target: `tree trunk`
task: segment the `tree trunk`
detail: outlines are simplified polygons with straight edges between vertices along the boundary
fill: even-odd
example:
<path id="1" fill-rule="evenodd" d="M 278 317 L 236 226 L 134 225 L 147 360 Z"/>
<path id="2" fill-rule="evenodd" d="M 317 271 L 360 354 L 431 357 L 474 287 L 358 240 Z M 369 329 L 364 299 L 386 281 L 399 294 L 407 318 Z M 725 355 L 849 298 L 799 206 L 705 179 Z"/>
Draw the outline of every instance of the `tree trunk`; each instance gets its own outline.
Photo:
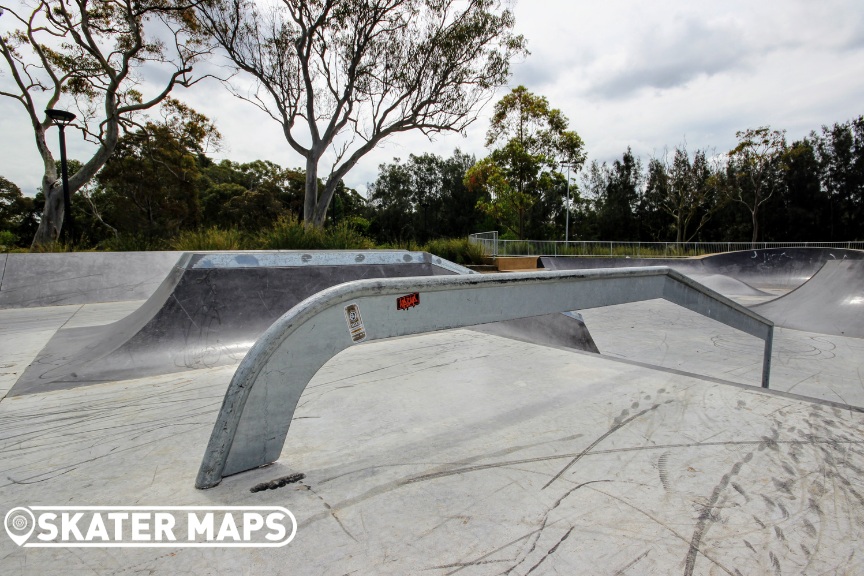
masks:
<path id="1" fill-rule="evenodd" d="M 303 223 L 319 226 L 315 221 L 315 214 L 318 201 L 317 162 L 311 154 L 307 157 L 306 168 L 305 193 L 304 204 Z"/>
<path id="2" fill-rule="evenodd" d="M 33 116 L 33 124 L 37 148 L 43 161 L 42 190 L 45 198 L 45 202 L 40 223 L 31 245 L 31 249 L 41 245 L 53 243 L 58 240 L 62 229 L 65 214 L 62 183 L 58 179 L 56 164 L 45 138 L 45 129 Z"/>
<path id="3" fill-rule="evenodd" d="M 319 196 L 315 210 L 312 224 L 316 227 L 323 227 L 326 220 L 326 215 L 331 201 L 340 182 L 340 179 L 336 179 L 331 176 L 324 189 Z"/>
<path id="4" fill-rule="evenodd" d="M 53 185 L 49 185 L 45 194 L 45 202 L 39 226 L 35 234 L 31 245 L 31 249 L 41 245 L 49 244 L 58 240 L 64 223 L 65 212 L 62 183 L 56 180 Z M 43 190 L 47 187 L 43 186 Z"/>
<path id="5" fill-rule="evenodd" d="M 758 214 L 756 209 L 751 211 L 752 219 L 752 226 L 753 230 L 751 244 L 751 248 L 755 250 L 758 237 Z"/>

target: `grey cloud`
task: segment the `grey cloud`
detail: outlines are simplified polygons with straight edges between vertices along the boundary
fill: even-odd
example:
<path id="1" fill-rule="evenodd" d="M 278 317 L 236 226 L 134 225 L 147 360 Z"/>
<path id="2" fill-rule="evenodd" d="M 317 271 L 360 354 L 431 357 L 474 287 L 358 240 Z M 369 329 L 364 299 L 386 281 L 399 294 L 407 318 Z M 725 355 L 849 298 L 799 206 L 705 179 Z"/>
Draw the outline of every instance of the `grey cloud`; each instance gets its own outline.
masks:
<path id="1" fill-rule="evenodd" d="M 852 31 L 847 38 L 843 46 L 846 50 L 855 51 L 864 48 L 864 17 L 859 17 L 857 20 L 858 25 L 854 26 Z"/>
<path id="2" fill-rule="evenodd" d="M 513 73 L 510 84 L 514 86 L 521 85 L 531 87 L 532 90 L 537 90 L 545 86 L 550 85 L 555 83 L 561 70 L 559 65 L 555 65 L 546 61 L 530 57 L 525 61 L 517 64 L 513 66 Z"/>
<path id="3" fill-rule="evenodd" d="M 708 25 L 692 20 L 682 22 L 673 35 L 665 36 L 653 30 L 631 45 L 623 66 L 618 69 L 598 72 L 599 79 L 587 90 L 588 95 L 611 99 L 621 99 L 645 88 L 666 89 L 684 85 L 697 78 L 745 68 L 753 48 L 739 29 L 729 25 Z"/>

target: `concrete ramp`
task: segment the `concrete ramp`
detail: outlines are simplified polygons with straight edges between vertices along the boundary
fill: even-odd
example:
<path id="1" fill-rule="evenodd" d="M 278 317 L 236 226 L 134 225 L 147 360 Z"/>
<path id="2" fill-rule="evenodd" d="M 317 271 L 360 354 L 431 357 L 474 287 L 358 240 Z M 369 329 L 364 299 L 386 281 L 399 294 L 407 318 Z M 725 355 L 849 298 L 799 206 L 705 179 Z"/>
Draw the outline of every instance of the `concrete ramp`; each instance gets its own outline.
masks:
<path id="1" fill-rule="evenodd" d="M 543 267 L 554 270 L 609 268 L 646 266 L 666 266 L 684 274 L 728 297 L 749 305 L 768 298 L 783 295 L 807 282 L 826 262 L 851 260 L 856 261 L 864 260 L 864 251 L 847 249 L 809 248 L 775 248 L 731 252 L 696 258 L 630 258 L 592 257 L 541 257 L 540 261 Z"/>
<path id="2" fill-rule="evenodd" d="M 374 342 L 346 350 L 319 374 L 302 395 L 291 445 L 275 464 L 232 477 L 206 493 L 192 488 L 193 475 L 232 371 L 230 367 L 25 396 L 0 402 L 0 479 L 0 511 L 28 505 L 101 506 L 281 506 L 293 512 L 299 526 L 290 544 L 263 550 L 244 548 L 23 548 L 3 534 L 0 543 L 3 576 L 91 574 L 268 574 L 475 576 L 612 575 L 863 574 L 864 508 L 860 470 L 864 469 L 864 417 L 860 412 L 751 387 L 745 388 L 615 361 L 601 356 L 530 345 L 462 330 Z"/>
<path id="3" fill-rule="evenodd" d="M 713 273 L 689 273 L 688 276 L 702 284 L 726 296 L 740 299 L 745 298 L 764 298 L 771 297 L 770 293 L 757 289 L 750 285 L 735 278 L 721 274 Z"/>
<path id="4" fill-rule="evenodd" d="M 838 260 L 828 262 L 808 281 L 793 291 L 784 296 L 764 304 L 754 306 L 753 310 L 784 327 L 821 333 L 864 338 L 864 260 Z"/>
<path id="5" fill-rule="evenodd" d="M 13 396 L 37 390 L 60 389 L 87 383 L 125 379 L 237 363 L 261 333 L 280 315 L 310 295 L 333 285 L 364 278 L 422 276 L 458 273 L 456 268 L 445 268 L 433 263 L 431 254 L 397 251 L 337 252 L 192 253 L 184 255 L 153 294 L 139 309 L 121 320 L 105 326 L 60 330 L 18 380 L 9 393 Z"/>
<path id="6" fill-rule="evenodd" d="M 864 339 L 776 328 L 771 390 L 758 388 L 761 352 L 754 339 L 661 299 L 584 311 L 603 355 L 531 344 L 462 329 L 375 341 L 348 348 L 320 369 L 301 396 L 290 432 L 291 443 L 273 464 L 230 477 L 208 492 L 194 489 L 195 473 L 236 366 L 222 366 L 0 399 L 0 514 L 17 530 L 15 507 L 64 506 L 66 511 L 97 506 L 138 513 L 140 508 L 257 506 L 286 507 L 297 519 L 296 537 L 288 544 L 263 550 L 237 547 L 247 521 L 234 514 L 241 536 L 219 535 L 214 549 L 200 533 L 193 548 L 184 546 L 186 519 L 177 514 L 176 542 L 156 541 L 153 515 L 141 523 L 145 547 L 122 547 L 134 539 L 129 519 L 118 538 L 108 521 L 107 548 L 66 548 L 38 524 L 23 546 L 0 529 L 0 572 L 4 576 L 103 574 L 263 574 L 477 576 L 613 575 L 864 574 L 864 485 L 864 388 Z M 52 333 L 92 305 L 0 309 L 0 387 L 36 356 Z M 72 546 L 91 530 L 87 515 L 63 539 Z"/>
<path id="7" fill-rule="evenodd" d="M 467 274 L 471 271 L 424 252 L 388 251 L 337 252 L 303 252 L 188 253 L 184 255 L 148 300 L 137 311 L 109 325 L 59 330 L 11 388 L 8 396 L 17 396 L 34 392 L 56 390 L 107 381 L 123 380 L 238 363 L 265 330 L 279 317 L 307 297 L 337 284 L 360 279 Z M 542 330 L 539 326 L 553 324 L 558 330 L 543 342 L 592 351 L 597 349 L 580 319 L 552 317 L 528 319 L 522 324 L 499 327 L 510 336 L 522 334 L 523 340 Z"/>
<path id="8" fill-rule="evenodd" d="M 0 309 L 98 303 L 146 299 L 153 293 L 181 257 L 182 252 L 82 252 L 78 253 L 20 253 L 0 255 Z"/>
<path id="9" fill-rule="evenodd" d="M 820 248 L 776 248 L 731 252 L 709 256 L 702 258 L 703 266 L 710 272 L 730 276 L 759 289 L 781 294 L 796 288 L 811 278 L 826 262 L 842 260 L 864 260 L 864 251 L 856 250 Z"/>

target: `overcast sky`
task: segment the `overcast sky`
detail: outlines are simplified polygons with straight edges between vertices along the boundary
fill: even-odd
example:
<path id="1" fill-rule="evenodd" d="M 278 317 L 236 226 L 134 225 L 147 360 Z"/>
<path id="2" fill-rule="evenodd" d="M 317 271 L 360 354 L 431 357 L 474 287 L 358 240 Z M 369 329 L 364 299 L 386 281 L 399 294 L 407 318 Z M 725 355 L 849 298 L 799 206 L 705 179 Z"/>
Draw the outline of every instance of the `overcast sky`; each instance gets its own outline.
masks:
<path id="1" fill-rule="evenodd" d="M 526 37 L 531 55 L 513 67 L 512 81 L 495 99 L 519 84 L 548 98 L 551 105 L 562 110 L 586 144 L 589 160 L 613 161 L 629 146 L 645 160 L 685 141 L 691 150 L 709 147 L 723 153 L 734 146 L 736 131 L 765 125 L 786 130 L 789 142 L 827 124 L 849 120 L 864 113 L 864 3 L 860 0 L 781 0 L 705 2 L 674 0 L 645 2 L 623 1 L 522 0 L 515 7 L 517 31 Z M 289 168 L 302 165 L 283 139 L 280 126 L 256 109 L 232 96 L 213 82 L 175 95 L 215 121 L 224 138 L 224 148 L 212 156 L 240 161 L 267 159 Z M 482 158 L 491 102 L 465 136 L 441 135 L 432 143 L 420 134 L 403 135 L 388 141 L 370 154 L 347 175 L 346 183 L 362 192 L 376 177 L 379 164 L 427 151 L 447 156 L 457 147 Z M 9 99 L 0 97 L 0 174 L 20 185 L 27 195 L 35 194 L 41 176 L 40 161 L 22 109 Z M 83 159 L 88 150 L 76 133 L 68 134 L 69 157 Z M 56 152 L 56 131 L 49 140 Z"/>

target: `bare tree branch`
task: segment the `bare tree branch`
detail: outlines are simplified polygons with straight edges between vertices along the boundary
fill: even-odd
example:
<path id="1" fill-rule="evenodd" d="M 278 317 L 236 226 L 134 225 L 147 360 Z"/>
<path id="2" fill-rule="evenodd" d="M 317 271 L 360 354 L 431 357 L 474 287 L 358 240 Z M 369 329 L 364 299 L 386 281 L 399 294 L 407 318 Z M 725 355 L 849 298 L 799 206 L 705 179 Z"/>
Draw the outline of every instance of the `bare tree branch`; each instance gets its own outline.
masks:
<path id="1" fill-rule="evenodd" d="M 289 146 L 306 159 L 305 222 L 323 226 L 327 208 L 340 181 L 363 156 L 392 134 L 417 130 L 429 136 L 446 131 L 461 132 L 476 119 L 479 109 L 508 78 L 510 60 L 524 52 L 524 39 L 513 34 L 513 15 L 496 0 L 441 1 L 407 0 L 280 0 L 267 6 L 252 0 L 222 0 L 199 7 L 207 30 L 238 69 L 254 78 L 258 86 L 254 97 L 235 94 L 259 107 L 280 123 Z M 318 189 L 319 162 L 328 149 L 334 150 L 336 159 L 322 191 Z"/>
<path id="2" fill-rule="evenodd" d="M 103 166 L 116 146 L 120 131 L 133 115 L 162 103 L 177 86 L 190 86 L 203 79 L 190 77 L 193 64 L 210 52 L 209 40 L 201 32 L 194 10 L 203 0 L 118 0 L 114 1 L 70 0 L 55 4 L 42 0 L 33 4 L 25 16 L 5 6 L 0 7 L 18 22 L 18 27 L 0 39 L 0 52 L 14 81 L 15 89 L 5 88 L 0 95 L 16 99 L 30 118 L 38 150 L 43 160 L 42 187 L 46 200 L 39 229 L 34 239 L 34 245 L 56 240 L 64 221 L 61 184 L 58 180 L 54 157 L 46 143 L 46 131 L 53 125 L 41 110 L 56 107 L 66 97 L 79 112 L 76 125 L 87 140 L 98 143 L 98 149 L 69 180 L 70 194 L 80 190 Z M 164 79 L 154 95 L 144 95 L 137 72 L 144 63 L 163 72 Z M 171 39 L 170 44 L 160 40 L 159 35 Z"/>

